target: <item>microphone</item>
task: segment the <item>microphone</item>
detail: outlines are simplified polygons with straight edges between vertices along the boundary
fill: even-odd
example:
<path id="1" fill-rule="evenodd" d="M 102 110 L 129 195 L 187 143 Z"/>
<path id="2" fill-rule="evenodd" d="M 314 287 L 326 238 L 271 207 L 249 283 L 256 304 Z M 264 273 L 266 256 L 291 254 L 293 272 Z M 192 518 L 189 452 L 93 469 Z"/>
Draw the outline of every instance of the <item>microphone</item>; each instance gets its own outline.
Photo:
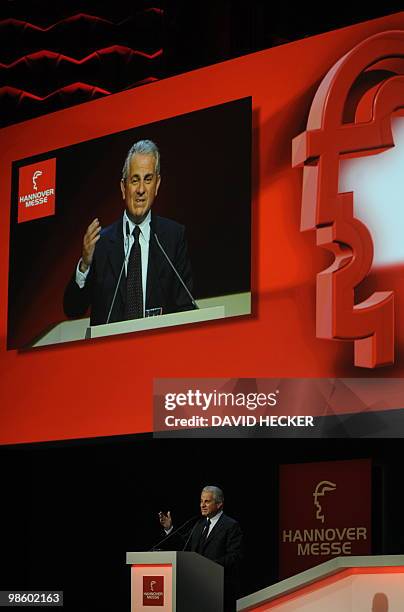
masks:
<path id="1" fill-rule="evenodd" d="M 186 541 L 184 546 L 182 550 L 185 551 L 188 544 L 196 527 L 199 523 L 199 521 L 198 520 L 192 528 Z"/>
<path id="2" fill-rule="evenodd" d="M 150 552 L 155 551 L 158 546 L 159 546 L 167 540 L 172 536 L 179 532 L 181 529 L 191 522 L 197 518 L 201 518 L 199 514 L 195 515 L 182 524 L 181 526 L 176 529 L 172 531 L 161 540 L 154 545 L 148 552 Z M 191 531 L 191 534 L 194 529 L 195 524 Z M 187 545 L 188 541 L 188 539 L 186 543 Z"/>
<path id="3" fill-rule="evenodd" d="M 111 305 L 109 310 L 107 319 L 106 324 L 110 323 L 109 322 L 112 311 L 115 301 L 119 286 L 122 275 L 127 258 L 129 250 L 129 242 L 130 230 L 129 223 L 130 222 L 126 221 L 125 234 L 126 244 L 125 251 L 125 255 L 121 269 L 116 286 Z"/>
<path id="4" fill-rule="evenodd" d="M 199 309 L 199 308 L 194 299 L 188 288 L 169 257 L 162 245 L 156 233 L 151 227 L 151 223 L 150 228 L 153 235 L 160 249 L 164 255 L 170 266 L 174 272 L 190 299 L 194 309 Z"/>

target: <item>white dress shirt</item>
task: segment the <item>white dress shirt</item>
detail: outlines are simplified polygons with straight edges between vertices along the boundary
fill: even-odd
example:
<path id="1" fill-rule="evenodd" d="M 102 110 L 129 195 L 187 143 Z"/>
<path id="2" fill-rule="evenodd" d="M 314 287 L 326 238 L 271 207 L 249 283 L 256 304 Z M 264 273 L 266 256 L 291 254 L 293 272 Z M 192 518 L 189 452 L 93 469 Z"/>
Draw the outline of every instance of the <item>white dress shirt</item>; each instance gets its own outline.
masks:
<path id="1" fill-rule="evenodd" d="M 223 513 L 223 511 L 221 510 L 214 516 L 210 518 L 210 524 L 209 529 L 207 534 L 207 538 L 209 536 L 213 528 L 217 523 Z"/>

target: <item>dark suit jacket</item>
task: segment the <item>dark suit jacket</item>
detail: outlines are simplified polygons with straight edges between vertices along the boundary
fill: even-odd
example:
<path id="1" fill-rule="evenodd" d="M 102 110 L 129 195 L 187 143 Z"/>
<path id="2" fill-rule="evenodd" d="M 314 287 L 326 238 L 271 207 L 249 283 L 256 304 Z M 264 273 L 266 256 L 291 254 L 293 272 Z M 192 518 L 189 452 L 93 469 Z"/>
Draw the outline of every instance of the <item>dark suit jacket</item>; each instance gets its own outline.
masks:
<path id="1" fill-rule="evenodd" d="M 235 520 L 223 513 L 216 524 L 212 529 L 204 544 L 203 548 L 200 552 L 203 556 L 222 565 L 227 570 L 233 570 L 238 566 L 241 559 L 242 535 L 241 529 L 239 525 Z M 206 519 L 201 519 L 195 527 L 185 549 L 191 551 L 197 551 L 203 529 L 206 523 Z"/>
<path id="2" fill-rule="evenodd" d="M 223 566 L 224 568 L 224 611 L 235 611 L 240 575 L 240 568 L 242 557 L 242 544 L 243 536 L 239 523 L 232 518 L 223 513 L 216 524 L 212 529 L 202 549 L 199 553 L 205 557 Z M 200 519 L 193 529 L 189 538 L 186 542 L 185 550 L 198 552 L 198 546 L 203 529 L 206 523 L 206 519 Z M 172 549 L 173 542 L 169 539 L 165 545 L 167 549 Z M 182 548 L 182 546 L 177 544 L 177 548 Z"/>
<path id="3" fill-rule="evenodd" d="M 162 307 L 162 314 L 192 309 L 192 305 L 189 297 L 175 275 L 158 245 L 154 235 L 156 233 L 163 247 L 190 291 L 192 291 L 192 278 L 185 237 L 185 227 L 173 221 L 152 214 L 151 219 L 146 297 L 146 309 Z M 66 288 L 64 296 L 64 312 L 69 317 L 79 317 L 84 315 L 91 306 L 91 326 L 106 323 L 124 258 L 124 240 L 122 228 L 122 217 L 119 220 L 101 231 L 101 236 L 96 245 L 93 260 L 84 286 L 81 290 L 75 281 L 75 271 Z M 124 320 L 126 296 L 126 278 L 124 269 L 109 323 Z"/>

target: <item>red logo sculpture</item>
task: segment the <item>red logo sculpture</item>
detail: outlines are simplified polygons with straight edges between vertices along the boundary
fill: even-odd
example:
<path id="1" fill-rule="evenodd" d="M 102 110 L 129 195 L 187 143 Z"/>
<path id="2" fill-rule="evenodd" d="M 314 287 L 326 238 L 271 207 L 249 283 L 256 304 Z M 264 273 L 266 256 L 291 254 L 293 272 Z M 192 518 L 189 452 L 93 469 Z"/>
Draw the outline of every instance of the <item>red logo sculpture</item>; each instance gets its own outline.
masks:
<path id="1" fill-rule="evenodd" d="M 316 229 L 317 245 L 329 250 L 335 256 L 332 265 L 317 275 L 316 337 L 354 342 L 354 362 L 356 366 L 373 368 L 394 363 L 394 296 L 392 291 L 376 292 L 363 302 L 355 304 L 354 289 L 368 275 L 373 259 L 373 241 L 368 228 L 354 214 L 354 193 L 338 193 L 339 164 L 341 157 L 356 157 L 375 154 L 394 146 L 391 124 L 391 114 L 404 106 L 404 66 L 404 31 L 389 31 L 368 38 L 346 54 L 334 65 L 322 81 L 312 103 L 307 124 L 307 130 L 293 140 L 293 166 L 303 166 L 303 179 L 301 231 Z"/>

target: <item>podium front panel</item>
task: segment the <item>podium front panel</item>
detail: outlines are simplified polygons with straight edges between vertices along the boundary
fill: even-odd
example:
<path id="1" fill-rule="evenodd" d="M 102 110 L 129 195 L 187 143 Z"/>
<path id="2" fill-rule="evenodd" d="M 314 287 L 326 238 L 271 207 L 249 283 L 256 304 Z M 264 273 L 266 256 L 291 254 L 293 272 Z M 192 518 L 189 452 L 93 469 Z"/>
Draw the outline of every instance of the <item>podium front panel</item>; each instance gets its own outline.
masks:
<path id="1" fill-rule="evenodd" d="M 150 612 L 154 609 L 159 612 L 175 612 L 173 590 L 173 568 L 172 564 L 141 565 L 136 564 L 131 566 L 131 612 Z"/>
<path id="2" fill-rule="evenodd" d="M 194 552 L 184 551 L 151 551 L 147 552 L 127 552 L 126 561 L 131 567 L 131 612 L 148 611 L 152 608 L 156 608 L 158 612 L 223 612 L 223 567 L 212 561 Z"/>

